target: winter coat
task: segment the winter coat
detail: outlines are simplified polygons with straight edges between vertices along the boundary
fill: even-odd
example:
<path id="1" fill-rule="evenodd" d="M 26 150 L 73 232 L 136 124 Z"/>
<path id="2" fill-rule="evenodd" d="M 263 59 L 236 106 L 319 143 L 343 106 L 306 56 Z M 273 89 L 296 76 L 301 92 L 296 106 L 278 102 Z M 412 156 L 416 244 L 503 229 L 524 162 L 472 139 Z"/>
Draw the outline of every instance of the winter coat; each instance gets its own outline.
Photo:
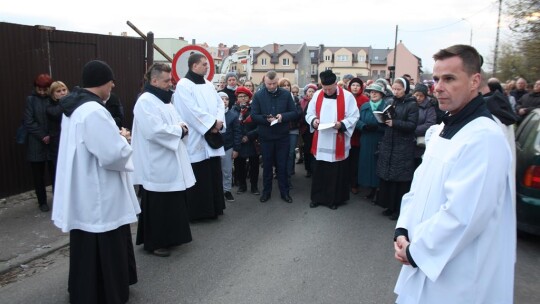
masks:
<path id="1" fill-rule="evenodd" d="M 31 162 L 40 162 L 52 160 L 50 153 L 49 144 L 45 144 L 42 140 L 44 137 L 49 136 L 48 121 L 46 110 L 49 104 L 49 97 L 47 96 L 43 97 L 34 92 L 34 93 L 26 98 L 26 105 L 24 113 L 24 125 L 28 132 L 27 149 L 27 160 Z"/>
<path id="2" fill-rule="evenodd" d="M 225 120 L 227 128 L 223 135 L 224 145 L 224 149 L 227 150 L 231 148 L 235 151 L 240 152 L 241 138 L 242 137 L 241 132 L 239 120 L 239 113 L 238 109 L 235 105 L 225 113 Z"/>
<path id="3" fill-rule="evenodd" d="M 362 105 L 360 109 L 360 116 L 355 128 L 361 133 L 360 142 L 361 149 L 360 150 L 358 166 L 358 185 L 366 187 L 379 187 L 379 178 L 376 173 L 377 165 L 377 153 L 380 141 L 383 136 L 385 129 L 382 124 L 379 124 L 372 111 L 371 104 L 368 102 Z M 385 107 L 385 103 L 381 102 L 376 110 L 383 111 Z M 374 126 L 373 129 L 365 129 L 364 126 Z"/>
<path id="4" fill-rule="evenodd" d="M 392 122 L 392 127 L 386 127 L 385 132 L 379 146 L 379 151 L 377 167 L 377 175 L 382 179 L 389 181 L 411 181 L 415 170 L 414 155 L 416 144 L 415 130 L 418 122 L 418 107 L 414 98 L 398 98 L 394 97 L 392 104 L 395 112 Z"/>
<path id="5" fill-rule="evenodd" d="M 248 142 L 242 142 L 240 147 L 239 156 L 243 158 L 248 158 L 257 155 L 258 145 L 257 138 L 258 140 L 258 132 L 257 125 L 251 120 L 250 113 L 251 109 L 250 106 L 245 107 L 241 109 L 238 105 L 235 105 L 236 109 L 240 111 L 239 122 L 241 138 L 245 136 L 248 138 Z"/>
<path id="6" fill-rule="evenodd" d="M 59 104 L 59 100 L 54 100 L 50 97 L 49 102 L 46 111 L 48 122 L 48 127 L 50 136 L 49 151 L 51 156 L 53 160 L 56 160 L 58 153 L 60 139 L 61 127 L 61 123 L 63 111 L 62 107 Z"/>
<path id="7" fill-rule="evenodd" d="M 425 136 L 427 129 L 436 123 L 437 117 L 435 109 L 430 98 L 431 97 L 427 97 L 421 104 L 417 104 L 418 106 L 418 119 L 417 126 L 415 132 L 416 137 L 421 137 Z M 415 158 L 420 158 L 423 154 L 425 150 L 425 147 L 416 146 L 415 151 Z"/>

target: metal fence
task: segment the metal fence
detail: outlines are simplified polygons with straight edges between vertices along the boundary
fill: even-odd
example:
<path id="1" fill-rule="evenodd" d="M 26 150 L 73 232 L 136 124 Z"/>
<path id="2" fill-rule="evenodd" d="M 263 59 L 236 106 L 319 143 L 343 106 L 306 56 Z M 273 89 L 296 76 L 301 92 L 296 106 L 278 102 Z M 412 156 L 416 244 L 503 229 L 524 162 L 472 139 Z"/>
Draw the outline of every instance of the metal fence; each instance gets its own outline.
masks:
<path id="1" fill-rule="evenodd" d="M 15 133 L 22 120 L 25 99 L 32 91 L 34 78 L 41 73 L 49 73 L 53 79 L 63 81 L 70 89 L 80 84 L 82 67 L 91 59 L 105 60 L 115 72 L 115 87 L 113 91 L 120 99 L 124 107 L 125 113 L 124 127 L 131 128 L 133 117 L 133 107 L 140 90 L 146 66 L 146 42 L 141 38 L 102 35 L 55 30 L 49 27 L 20 25 L 0 22 L 0 81 L 2 89 L 0 95 L 0 127 L 5 133 L 0 138 L 0 198 L 27 191 L 33 189 L 32 178 L 29 164 L 26 160 L 26 146 L 15 144 Z"/>

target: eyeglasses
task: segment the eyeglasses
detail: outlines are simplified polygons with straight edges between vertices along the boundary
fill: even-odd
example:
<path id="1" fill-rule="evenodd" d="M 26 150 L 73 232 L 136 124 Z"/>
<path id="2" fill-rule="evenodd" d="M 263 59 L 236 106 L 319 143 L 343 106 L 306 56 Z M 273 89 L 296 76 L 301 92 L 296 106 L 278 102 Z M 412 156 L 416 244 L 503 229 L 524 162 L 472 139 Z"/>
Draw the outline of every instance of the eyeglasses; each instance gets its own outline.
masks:
<path id="1" fill-rule="evenodd" d="M 238 97 L 236 98 L 241 99 L 249 99 L 249 96 L 245 95 L 238 95 Z"/>

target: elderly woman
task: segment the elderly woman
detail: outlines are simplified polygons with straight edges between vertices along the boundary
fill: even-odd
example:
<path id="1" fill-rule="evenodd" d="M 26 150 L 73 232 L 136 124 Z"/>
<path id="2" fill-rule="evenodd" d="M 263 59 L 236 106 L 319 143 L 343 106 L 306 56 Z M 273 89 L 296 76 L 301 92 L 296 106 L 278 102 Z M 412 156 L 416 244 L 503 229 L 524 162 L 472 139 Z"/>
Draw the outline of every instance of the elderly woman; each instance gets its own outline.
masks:
<path id="1" fill-rule="evenodd" d="M 360 108 L 360 116 L 355 128 L 361 131 L 360 144 L 361 148 L 360 151 L 358 164 L 356 168 L 358 171 L 358 184 L 363 187 L 368 187 L 370 191 L 366 198 L 370 199 L 374 202 L 377 189 L 379 186 L 379 178 L 376 171 L 377 167 L 377 151 L 379 143 L 384 133 L 384 127 L 379 124 L 372 111 L 383 111 L 385 104 L 383 100 L 385 93 L 384 88 L 378 84 L 373 83 L 364 90 L 370 95 L 369 102 L 363 104 Z"/>
<path id="2" fill-rule="evenodd" d="M 351 146 L 349 154 L 350 170 L 350 174 L 351 192 L 356 195 L 359 191 L 358 186 L 358 167 L 360 148 L 360 139 L 361 135 L 359 129 L 355 129 L 351 138 Z M 348 90 L 352 93 L 355 98 L 359 111 L 362 105 L 369 101 L 368 97 L 364 95 L 363 91 L 364 91 L 363 81 L 359 78 L 351 78 L 348 84 Z"/>
<path id="3" fill-rule="evenodd" d="M 235 92 L 237 98 L 237 102 L 234 108 L 240 113 L 238 119 L 240 124 L 241 144 L 239 154 L 234 160 L 235 175 L 235 179 L 238 185 L 237 195 L 247 192 L 247 186 L 246 179 L 249 172 L 249 176 L 251 188 L 251 193 L 258 196 L 260 193 L 258 189 L 259 163 L 259 158 L 257 138 L 258 138 L 257 125 L 251 120 L 250 113 L 250 102 L 253 95 L 252 91 L 247 87 L 238 87 Z"/>
<path id="4" fill-rule="evenodd" d="M 411 182 L 415 168 L 414 157 L 416 142 L 415 132 L 418 119 L 418 107 L 413 97 L 407 98 L 409 91 L 409 84 L 407 80 L 403 78 L 397 78 L 392 85 L 393 97 L 390 109 L 391 118 L 384 120 L 385 131 L 379 146 L 379 151 L 377 167 L 377 174 L 380 178 L 380 190 L 377 199 L 377 204 L 386 208 L 382 213 L 391 219 L 396 221 L 399 216 L 401 200 L 402 196 L 410 190 Z"/>
<path id="5" fill-rule="evenodd" d="M 52 171 L 53 178 L 55 178 L 56 168 L 57 159 L 60 139 L 61 123 L 63 112 L 63 108 L 59 104 L 60 99 L 65 96 L 69 93 L 68 87 L 61 81 L 54 81 L 49 88 L 49 104 L 46 109 L 50 138 L 49 151 L 51 158 L 53 162 Z"/>
<path id="6" fill-rule="evenodd" d="M 312 166 L 315 160 L 313 155 L 311 153 L 312 142 L 313 138 L 313 134 L 309 130 L 309 126 L 305 120 L 306 111 L 315 91 L 319 88 L 314 84 L 308 84 L 303 88 L 304 94 L 300 102 L 300 105 L 302 110 L 302 114 L 300 118 L 300 125 L 299 129 L 304 143 L 303 149 L 304 155 L 304 165 L 306 172 L 306 177 L 311 177 L 312 173 Z"/>
<path id="7" fill-rule="evenodd" d="M 418 107 L 418 119 L 417 126 L 415 130 L 415 134 L 417 139 L 417 145 L 415 149 L 415 167 L 419 166 L 422 160 L 423 155 L 425 150 L 425 146 L 424 137 L 426 132 L 432 125 L 436 124 L 437 117 L 436 113 L 435 108 L 433 104 L 428 95 L 428 87 L 423 84 L 417 84 L 413 93 L 413 95 L 416 99 Z"/>
<path id="8" fill-rule="evenodd" d="M 24 125 L 28 132 L 27 151 L 27 160 L 30 162 L 33 176 L 35 191 L 37 197 L 39 208 L 42 212 L 46 212 L 50 210 L 47 202 L 45 170 L 48 167 L 49 176 L 54 186 L 53 171 L 54 173 L 54 164 L 49 150 L 51 137 L 49 133 L 48 121 L 46 111 L 50 101 L 48 96 L 49 88 L 53 81 L 51 77 L 47 74 L 39 74 L 34 81 L 34 90 L 31 95 L 27 97 L 24 115 Z"/>

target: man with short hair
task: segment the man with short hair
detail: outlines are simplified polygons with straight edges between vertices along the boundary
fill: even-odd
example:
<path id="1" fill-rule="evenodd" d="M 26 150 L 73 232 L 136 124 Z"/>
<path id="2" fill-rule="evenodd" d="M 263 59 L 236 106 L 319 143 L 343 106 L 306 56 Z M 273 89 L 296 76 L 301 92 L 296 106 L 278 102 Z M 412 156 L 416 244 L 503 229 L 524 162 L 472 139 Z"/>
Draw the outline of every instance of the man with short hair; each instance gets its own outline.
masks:
<path id="1" fill-rule="evenodd" d="M 540 107 L 540 80 L 538 80 L 534 83 L 533 91 L 524 95 L 517 101 L 516 108 L 518 115 L 524 117 L 528 114 L 533 110 Z"/>
<path id="2" fill-rule="evenodd" d="M 68 289 L 71 303 L 126 303 L 129 298 L 129 285 L 137 283 L 135 259 L 130 228 L 130 224 L 136 222 L 140 210 L 129 172 L 133 170 L 132 157 L 132 149 L 125 137 L 125 131 L 119 131 L 115 122 L 103 103 L 108 100 L 112 89 L 115 85 L 113 71 L 104 61 L 92 60 L 85 65 L 82 72 L 82 82 L 83 88 L 75 87 L 69 95 L 61 99 L 60 104 L 64 113 L 62 120 L 52 220 L 63 232 L 69 232 L 70 240 L 70 259 Z"/>
<path id="3" fill-rule="evenodd" d="M 163 63 L 155 63 L 149 67 L 146 73 L 143 92 L 139 97 L 134 108 L 134 117 L 132 138 L 134 170 L 134 185 L 141 185 L 141 205 L 142 211 L 139 217 L 136 244 L 144 244 L 144 250 L 161 257 L 166 257 L 170 255 L 170 248 L 179 245 L 190 242 L 192 238 L 186 204 L 186 190 L 195 184 L 195 178 L 190 163 L 186 146 L 188 131 L 187 127 L 171 102 L 172 93 L 171 67 Z"/>
<path id="4" fill-rule="evenodd" d="M 334 210 L 349 199 L 350 183 L 350 163 L 348 159 L 351 146 L 350 141 L 359 117 L 359 111 L 356 100 L 352 93 L 339 87 L 336 83 L 336 76 L 330 69 L 320 73 L 322 89 L 314 93 L 313 97 L 306 110 L 306 121 L 310 126 L 310 132 L 314 133 L 311 151 L 315 158 L 312 178 L 310 207 L 314 208 L 321 204 L 325 205 Z"/>
<path id="5" fill-rule="evenodd" d="M 174 106 L 189 128 L 188 142 L 187 147 L 191 163 L 196 180 L 196 184 L 187 190 L 187 206 L 190 220 L 214 219 L 223 214 L 225 207 L 220 156 L 224 156 L 223 139 L 219 131 L 225 131 L 224 104 L 210 81 L 204 78 L 209 68 L 208 59 L 200 53 L 192 53 L 188 59 L 188 72 L 178 83 L 174 95 Z"/>
<path id="6" fill-rule="evenodd" d="M 528 83 L 527 82 L 524 78 L 520 77 L 516 82 L 516 88 L 509 93 L 509 94 L 515 98 L 516 102 L 517 103 L 521 98 L 523 96 L 528 93 L 527 88 Z M 517 113 L 520 115 L 522 114 Z"/>
<path id="7" fill-rule="evenodd" d="M 263 162 L 263 190 L 260 200 L 263 204 L 271 198 L 272 187 L 273 166 L 275 162 L 279 188 L 282 200 L 288 203 L 292 203 L 292 199 L 289 194 L 289 187 L 287 177 L 287 168 L 289 148 L 289 122 L 295 120 L 298 116 L 292 95 L 289 91 L 278 87 L 278 78 L 275 71 L 268 71 L 264 77 L 264 87 L 256 92 L 252 101 L 251 112 L 252 119 L 258 126 L 258 133 L 261 146 Z"/>
<path id="8" fill-rule="evenodd" d="M 398 295 L 396 303 L 513 303 L 514 269 L 516 258 L 516 218 L 512 199 L 515 195 L 512 185 L 511 163 L 512 159 L 510 148 L 501 130 L 486 107 L 485 101 L 479 93 L 482 58 L 473 47 L 466 45 L 455 45 L 436 52 L 433 73 L 435 84 L 435 94 L 442 110 L 447 111 L 442 124 L 433 127 L 430 139 L 426 138 L 426 149 L 422 163 L 415 172 L 410 191 L 403 196 L 400 216 L 397 223 L 394 238 L 395 257 L 403 266 L 394 290 Z"/>

